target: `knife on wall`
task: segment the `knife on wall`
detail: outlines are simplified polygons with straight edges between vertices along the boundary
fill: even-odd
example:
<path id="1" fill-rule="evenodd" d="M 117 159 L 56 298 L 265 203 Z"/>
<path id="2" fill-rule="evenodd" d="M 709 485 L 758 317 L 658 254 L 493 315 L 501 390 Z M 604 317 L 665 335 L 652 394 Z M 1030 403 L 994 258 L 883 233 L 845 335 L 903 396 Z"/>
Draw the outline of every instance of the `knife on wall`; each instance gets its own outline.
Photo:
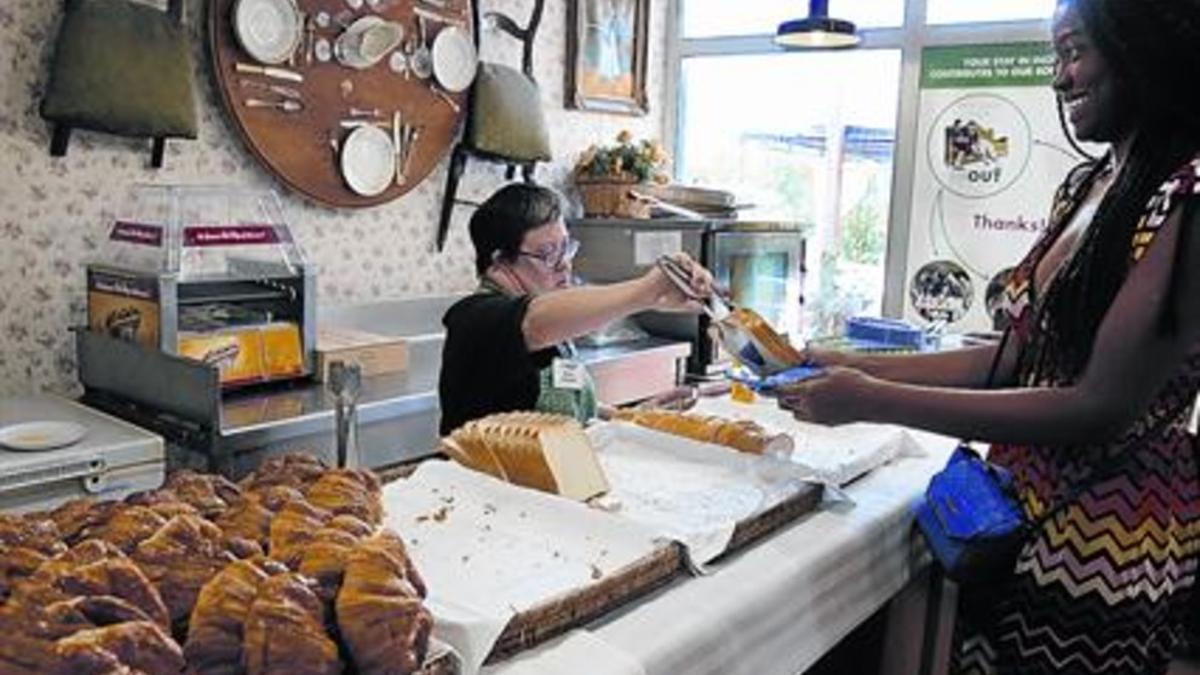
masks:
<path id="1" fill-rule="evenodd" d="M 238 62 L 235 65 L 235 70 L 240 73 L 256 74 L 277 79 L 286 80 L 299 83 L 305 79 L 301 73 L 287 69 L 269 66 L 262 66 Z"/>

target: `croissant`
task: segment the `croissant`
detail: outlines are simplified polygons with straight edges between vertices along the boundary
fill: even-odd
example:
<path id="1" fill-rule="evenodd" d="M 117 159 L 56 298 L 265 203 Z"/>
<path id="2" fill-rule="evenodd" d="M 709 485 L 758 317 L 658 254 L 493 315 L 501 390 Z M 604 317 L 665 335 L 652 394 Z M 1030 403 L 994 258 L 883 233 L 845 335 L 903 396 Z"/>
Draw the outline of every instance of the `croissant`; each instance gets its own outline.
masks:
<path id="1" fill-rule="evenodd" d="M 145 612 L 127 601 L 113 596 L 97 595 L 93 596 L 77 596 L 46 604 L 40 614 L 41 620 L 45 622 L 46 630 L 42 635 L 66 636 L 87 628 L 104 626 L 133 621 L 155 622 Z"/>
<path id="2" fill-rule="evenodd" d="M 223 533 L 211 522 L 195 516 L 182 515 L 172 519 L 151 537 L 140 543 L 131 556 L 157 587 L 166 605 L 173 625 L 178 625 L 187 621 L 201 588 L 229 563 L 238 559 L 227 549 Z"/>
<path id="3" fill-rule="evenodd" d="M 46 555 L 36 550 L 23 547 L 13 547 L 0 545 L 0 601 L 8 597 L 15 585 L 22 579 L 29 577 L 48 559 Z"/>
<path id="4" fill-rule="evenodd" d="M 269 546 L 270 536 L 270 523 L 278 511 L 290 501 L 301 501 L 305 499 L 298 490 L 285 486 L 269 486 L 259 489 L 245 491 L 241 498 L 231 504 L 229 508 L 218 516 L 213 522 L 229 537 L 238 537 L 257 542 L 264 550 Z"/>
<path id="5" fill-rule="evenodd" d="M 158 489 L 135 493 L 125 498 L 123 504 L 145 507 L 157 513 L 167 520 L 177 515 L 204 515 L 199 508 L 185 500 L 173 489 L 165 487 Z M 204 501 L 202 497 L 193 496 L 192 500 L 200 503 Z"/>
<path id="6" fill-rule="evenodd" d="M 286 566 L 262 557 L 253 559 L 241 560 L 229 565 L 203 587 L 190 617 L 188 634 L 184 649 L 185 656 L 198 675 L 234 675 L 243 672 L 243 630 L 246 617 L 261 585 L 270 577 L 287 571 Z"/>
<path id="7" fill-rule="evenodd" d="M 127 558 L 124 552 L 110 542 L 100 539 L 87 539 L 76 544 L 67 550 L 51 558 L 38 568 L 31 580 L 42 583 L 49 583 L 76 567 L 82 566 L 112 558 L 123 559 Z"/>
<path id="8" fill-rule="evenodd" d="M 170 628 L 167 607 L 158 591 L 139 567 L 123 556 L 119 558 L 111 558 L 82 565 L 66 571 L 56 582 L 56 586 L 69 595 L 84 596 L 110 596 L 124 600 L 144 613 L 145 617 L 164 628 Z"/>
<path id="9" fill-rule="evenodd" d="M 248 611 L 244 624 L 244 660 L 247 675 L 334 675 L 342 672 L 342 665 L 338 657 L 338 646 L 326 633 L 327 609 L 315 593 L 314 582 L 298 574 L 288 573 L 271 577 L 262 584 Z"/>
<path id="10" fill-rule="evenodd" d="M 99 502 L 91 498 L 80 498 L 71 500 L 44 514 L 48 518 L 55 522 L 62 540 L 69 546 L 78 543 L 84 530 L 100 525 L 110 517 L 113 511 L 121 506 L 121 502 L 111 501 Z"/>
<path id="11" fill-rule="evenodd" d="M 342 587 L 337 595 L 336 608 L 339 631 L 359 673 L 366 675 L 401 675 L 418 671 L 424 662 L 433 621 L 409 575 L 413 567 L 404 552 L 402 543 L 396 535 L 386 531 L 363 542 L 352 551 L 347 559 Z"/>
<path id="12" fill-rule="evenodd" d="M 139 543 L 153 535 L 167 523 L 167 519 L 146 506 L 136 505 L 122 505 L 111 510 L 106 520 L 83 530 L 79 535 L 84 539 L 96 538 L 108 541 L 127 553 L 133 551 Z"/>
<path id="13" fill-rule="evenodd" d="M 255 490 L 270 486 L 281 485 L 303 490 L 318 479 L 326 469 L 320 461 L 309 455 L 293 453 L 272 457 L 263 462 L 255 471 L 243 478 L 239 485 L 244 490 Z"/>
<path id="14" fill-rule="evenodd" d="M 326 472 L 306 490 L 305 496 L 313 505 L 327 510 L 335 514 L 346 514 L 355 516 L 369 524 L 379 524 L 382 519 L 381 486 L 374 474 L 367 470 L 353 469 L 333 469 Z"/>
<path id="15" fill-rule="evenodd" d="M 347 515 L 341 515 L 333 518 L 322 527 L 304 547 L 298 566 L 298 572 L 317 580 L 323 588 L 336 590 L 342 579 L 345 563 L 349 554 L 360 541 L 371 533 L 372 528 L 355 517 Z"/>
<path id="16" fill-rule="evenodd" d="M 237 500 L 241 494 L 241 488 L 218 474 L 201 474 L 188 470 L 173 472 L 167 479 L 164 488 L 176 494 L 180 500 L 193 506 L 205 517 L 214 517 L 227 508 L 230 503 Z"/>
<path id="17" fill-rule="evenodd" d="M 56 523 L 48 517 L 44 517 L 39 514 L 32 517 L 25 517 L 0 514 L 0 546 L 25 548 L 47 555 L 54 555 L 67 549 L 63 543 Z"/>
<path id="18" fill-rule="evenodd" d="M 271 522 L 269 552 L 272 557 L 295 569 L 303 554 L 303 548 L 323 525 L 332 518 L 332 514 L 305 501 L 289 502 Z"/>
<path id="19" fill-rule="evenodd" d="M 45 562 L 30 576 L 14 588 L 12 596 L 5 608 L 36 621 L 53 607 L 62 614 L 56 618 L 47 619 L 60 623 L 77 623 L 83 627 L 101 622 L 80 612 L 78 603 L 70 606 L 58 604 L 70 600 L 106 598 L 123 603 L 136 610 L 138 619 L 154 621 L 165 627 L 167 623 L 167 612 L 160 595 L 138 566 L 112 545 L 97 539 L 83 543 Z"/>
<path id="20" fill-rule="evenodd" d="M 81 675 L 89 673 L 116 673 L 123 672 L 168 675 L 184 672 L 186 665 L 181 648 L 160 626 L 152 622 L 134 621 L 81 631 L 57 641 L 55 651 L 61 662 L 55 671 L 67 675 Z M 115 664 L 129 669 L 100 669 Z"/>
<path id="21" fill-rule="evenodd" d="M 22 624 L 11 621 L 0 621 L 0 631 L 3 631 L 4 639 L 0 639 L 0 673 L 7 675 L 43 675 L 51 672 L 58 664 L 58 656 L 55 651 L 55 643 L 50 639 L 28 634 L 22 631 Z"/>

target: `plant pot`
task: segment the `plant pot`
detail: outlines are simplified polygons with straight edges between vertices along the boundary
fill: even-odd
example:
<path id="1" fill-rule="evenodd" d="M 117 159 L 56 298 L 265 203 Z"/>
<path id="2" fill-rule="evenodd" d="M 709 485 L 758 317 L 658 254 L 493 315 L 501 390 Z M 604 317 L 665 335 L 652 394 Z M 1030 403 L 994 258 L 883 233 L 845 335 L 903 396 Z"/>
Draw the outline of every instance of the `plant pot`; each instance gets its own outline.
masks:
<path id="1" fill-rule="evenodd" d="M 636 189 L 645 184 L 632 181 L 588 179 L 576 181 L 581 196 L 585 215 L 589 217 L 602 217 L 646 219 L 650 217 L 651 207 L 649 203 L 632 198 L 629 194 L 631 189 Z"/>

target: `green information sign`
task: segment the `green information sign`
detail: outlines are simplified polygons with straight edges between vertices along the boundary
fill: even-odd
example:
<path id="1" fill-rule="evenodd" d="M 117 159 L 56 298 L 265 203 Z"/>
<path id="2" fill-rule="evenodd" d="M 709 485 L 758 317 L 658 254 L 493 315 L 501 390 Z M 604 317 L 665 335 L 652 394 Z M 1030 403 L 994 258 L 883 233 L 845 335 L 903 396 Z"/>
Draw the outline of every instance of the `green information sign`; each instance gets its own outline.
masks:
<path id="1" fill-rule="evenodd" d="M 1046 42 L 1016 43 L 930 47 L 924 49 L 922 55 L 921 89 L 947 89 L 1040 86 L 1048 86 L 1052 80 L 1055 58 L 1050 43 Z"/>

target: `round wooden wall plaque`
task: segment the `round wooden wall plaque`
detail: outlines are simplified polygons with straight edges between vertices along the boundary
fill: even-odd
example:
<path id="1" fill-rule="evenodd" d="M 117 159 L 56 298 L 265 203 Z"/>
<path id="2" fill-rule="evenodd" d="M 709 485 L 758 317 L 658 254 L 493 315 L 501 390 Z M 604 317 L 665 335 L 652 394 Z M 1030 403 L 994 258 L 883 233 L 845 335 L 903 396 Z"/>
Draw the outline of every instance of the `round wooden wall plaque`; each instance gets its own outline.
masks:
<path id="1" fill-rule="evenodd" d="M 410 64 L 420 61 L 421 21 L 425 22 L 425 43 L 431 49 L 438 32 L 453 27 L 471 33 L 469 0 L 293 0 L 300 14 L 301 36 L 289 62 L 265 64 L 252 59 L 235 34 L 234 10 L 242 0 L 209 0 L 209 43 L 214 75 L 222 103 L 251 152 L 267 170 L 295 190 L 323 204 L 336 207 L 366 207 L 388 202 L 413 189 L 430 173 L 452 145 L 466 110 L 466 91 L 451 94 L 440 87 L 434 77 L 419 78 Z M 367 196 L 353 190 L 343 173 L 341 151 L 349 134 L 360 124 L 374 125 L 407 148 L 408 159 L 397 157 L 395 163 L 400 169 L 380 192 Z M 377 63 L 361 70 L 342 64 L 330 52 L 345 29 L 364 18 L 373 16 L 402 27 L 401 42 Z M 261 38 L 264 48 L 273 48 L 279 37 L 277 15 L 273 17 L 271 3 L 255 2 L 268 7 L 245 7 L 242 15 L 260 18 L 265 25 L 242 28 Z M 358 190 L 364 190 L 363 175 L 375 182 L 366 191 L 381 189 L 378 143 L 366 145 L 367 166 L 355 161 Z M 373 35 L 376 41 L 389 35 L 384 30 Z M 278 0 L 286 9 L 293 1 Z"/>

